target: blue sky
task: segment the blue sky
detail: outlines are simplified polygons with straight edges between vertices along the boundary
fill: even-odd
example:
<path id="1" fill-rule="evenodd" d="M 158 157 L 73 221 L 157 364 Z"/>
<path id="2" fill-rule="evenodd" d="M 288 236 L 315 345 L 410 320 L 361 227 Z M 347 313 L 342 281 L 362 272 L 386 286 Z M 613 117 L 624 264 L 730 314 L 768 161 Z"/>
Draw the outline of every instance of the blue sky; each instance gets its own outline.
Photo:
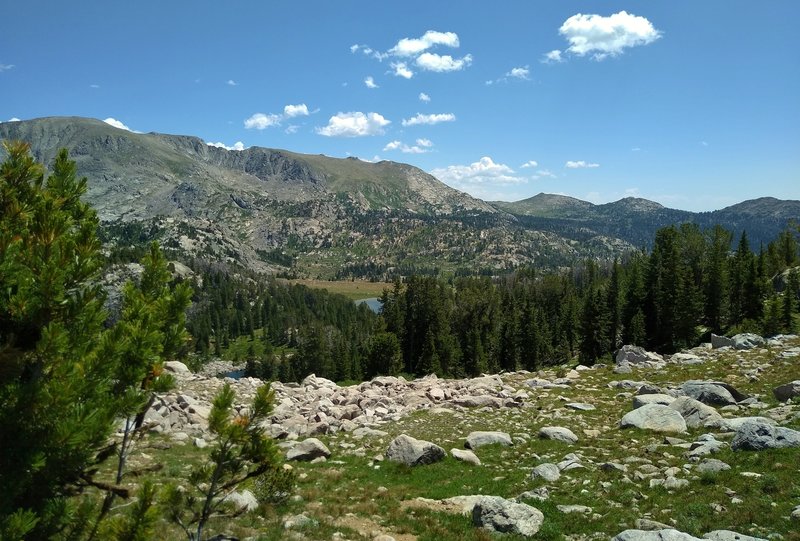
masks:
<path id="1" fill-rule="evenodd" d="M 543 192 L 565 194 L 599 203 L 635 195 L 687 210 L 711 210 L 761 195 L 800 200 L 800 1 L 784 0 L 765 2 L 675 0 L 668 2 L 475 1 L 461 2 L 291 1 L 47 2 L 29 0 L 4 4 L 0 37 L 0 121 L 69 114 L 114 120 L 135 131 L 196 135 L 210 143 L 281 148 L 299 152 L 408 162 L 432 173 L 450 185 L 485 199 L 517 200 Z"/>

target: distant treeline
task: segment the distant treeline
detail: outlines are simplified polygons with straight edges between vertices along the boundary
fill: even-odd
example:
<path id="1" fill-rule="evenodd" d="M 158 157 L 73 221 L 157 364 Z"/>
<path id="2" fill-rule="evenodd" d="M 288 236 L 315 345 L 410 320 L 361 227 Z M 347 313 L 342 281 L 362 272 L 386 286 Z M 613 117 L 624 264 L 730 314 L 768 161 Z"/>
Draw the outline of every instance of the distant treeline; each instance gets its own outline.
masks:
<path id="1" fill-rule="evenodd" d="M 531 370 L 577 358 L 586 365 L 605 359 L 623 344 L 633 344 L 664 353 L 695 345 L 710 333 L 756 332 L 768 335 L 795 331 L 800 272 L 786 272 L 799 265 L 797 231 L 787 230 L 754 253 L 745 232 L 741 234 L 735 251 L 730 251 L 732 233 L 718 226 L 702 232 L 695 223 L 658 229 L 650 250 L 628 255 L 625 260 L 602 266 L 589 259 L 561 274 L 521 268 L 502 278 L 411 276 L 383 292 L 380 317 L 342 297 L 300 286 L 198 269 L 204 277 L 189 326 L 198 351 L 222 350 L 236 337 L 246 335 L 269 343 L 265 354 L 249 360 L 252 373 L 268 378 L 299 379 L 310 373 L 337 380 L 358 379 L 384 374 L 463 376 L 523 368 Z M 295 354 L 279 358 L 271 353 L 273 346 L 288 346 Z"/>

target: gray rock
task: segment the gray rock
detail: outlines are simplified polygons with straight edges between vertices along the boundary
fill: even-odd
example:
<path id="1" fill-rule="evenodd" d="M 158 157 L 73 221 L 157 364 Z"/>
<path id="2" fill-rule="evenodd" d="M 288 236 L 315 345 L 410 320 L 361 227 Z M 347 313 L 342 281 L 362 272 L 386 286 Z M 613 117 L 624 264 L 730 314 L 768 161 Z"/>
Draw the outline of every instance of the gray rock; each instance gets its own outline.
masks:
<path id="1" fill-rule="evenodd" d="M 800 447 L 800 431 L 797 431 L 782 427 L 777 427 L 767 424 L 745 423 L 737 430 L 730 447 L 734 450 L 752 450 L 757 451 L 765 449 L 795 447 Z"/>
<path id="2" fill-rule="evenodd" d="M 467 396 L 459 398 L 453 401 L 457 405 L 464 407 L 486 407 L 499 408 L 503 406 L 503 401 L 500 399 L 495 397 L 484 395 L 479 395 L 477 396 Z"/>
<path id="3" fill-rule="evenodd" d="M 541 438 L 555 440 L 570 444 L 574 444 L 578 441 L 578 437 L 569 429 L 562 427 L 544 427 L 539 430 L 538 436 Z"/>
<path id="4" fill-rule="evenodd" d="M 753 537 L 728 530 L 716 530 L 704 534 L 703 538 L 715 541 L 767 541 L 766 539 Z"/>
<path id="5" fill-rule="evenodd" d="M 168 361 L 164 364 L 164 368 L 168 371 L 178 374 L 185 375 L 189 375 L 192 373 L 187 366 L 183 363 L 179 361 Z"/>
<path id="6" fill-rule="evenodd" d="M 565 514 L 578 513 L 585 514 L 589 514 L 593 512 L 593 509 L 590 507 L 582 505 L 557 505 L 557 509 L 561 512 Z"/>
<path id="7" fill-rule="evenodd" d="M 700 428 L 711 422 L 721 421 L 722 417 L 714 408 L 690 397 L 679 397 L 668 406 L 681 414 L 689 428 Z"/>
<path id="8" fill-rule="evenodd" d="M 591 411 L 597 409 L 593 405 L 586 403 L 582 403 L 574 402 L 565 404 L 565 407 L 575 410 L 582 411 Z"/>
<path id="9" fill-rule="evenodd" d="M 284 519 L 283 524 L 284 529 L 291 529 L 311 527 L 315 526 L 319 523 L 314 519 L 304 514 L 297 514 L 299 515 L 290 516 Z"/>
<path id="10" fill-rule="evenodd" d="M 618 365 L 625 363 L 632 365 L 645 365 L 663 362 L 663 357 L 656 353 L 646 351 L 645 349 L 639 346 L 631 345 L 625 345 L 616 352 L 615 363 Z"/>
<path id="11" fill-rule="evenodd" d="M 498 444 L 505 446 L 512 446 L 513 442 L 509 434 L 504 432 L 492 431 L 476 431 L 469 434 L 466 439 L 465 447 L 473 450 L 485 445 Z"/>
<path id="12" fill-rule="evenodd" d="M 711 458 L 708 458 L 703 460 L 697 465 L 696 470 L 698 473 L 705 474 L 716 474 L 722 471 L 730 470 L 731 466 L 724 462 L 723 461 Z"/>
<path id="13" fill-rule="evenodd" d="M 631 529 L 622 532 L 613 537 L 611 541 L 701 541 L 700 539 L 679 531 L 672 529 L 665 529 L 653 531 L 643 530 L 637 530 Z"/>
<path id="14" fill-rule="evenodd" d="M 711 343 L 713 349 L 717 349 L 725 347 L 734 347 L 734 342 L 731 338 L 724 336 L 719 336 L 712 333 L 711 336 Z"/>
<path id="15" fill-rule="evenodd" d="M 729 432 L 734 432 L 740 429 L 745 424 L 750 423 L 754 424 L 777 425 L 776 421 L 770 418 L 757 416 L 755 417 L 747 417 L 725 418 L 718 421 L 709 421 L 705 426 L 716 428 L 722 431 Z"/>
<path id="16" fill-rule="evenodd" d="M 756 348 L 765 344 L 765 339 L 758 335 L 751 333 L 741 333 L 732 337 L 733 347 L 737 350 L 747 350 Z"/>
<path id="17" fill-rule="evenodd" d="M 386 452 L 386 459 L 404 464 L 410 466 L 415 466 L 429 464 L 442 460 L 446 454 L 444 450 L 439 446 L 429 442 L 415 439 L 405 434 L 401 434 L 390 443 Z"/>
<path id="18" fill-rule="evenodd" d="M 705 404 L 716 405 L 731 405 L 744 400 L 749 397 L 741 393 L 727 383 L 715 381 L 709 381 L 691 380 L 684 383 L 681 387 L 681 391 L 686 395 Z"/>
<path id="19" fill-rule="evenodd" d="M 800 505 L 796 505 L 793 509 L 790 516 L 793 520 L 800 520 Z"/>
<path id="20" fill-rule="evenodd" d="M 287 460 L 307 461 L 311 461 L 321 457 L 328 458 L 331 454 L 330 450 L 319 440 L 315 438 L 309 438 L 292 447 L 287 453 Z"/>
<path id="21" fill-rule="evenodd" d="M 259 503 L 254 494 L 250 491 L 246 489 L 240 492 L 234 492 L 230 494 L 225 498 L 225 502 L 232 504 L 237 511 L 243 510 L 246 511 L 252 511 L 258 509 Z"/>
<path id="22" fill-rule="evenodd" d="M 783 402 L 795 397 L 800 396 L 800 380 L 796 380 L 791 382 L 777 387 L 773 389 L 773 394 L 777 400 Z"/>
<path id="23" fill-rule="evenodd" d="M 681 415 L 676 411 L 667 406 L 656 404 L 648 404 L 634 410 L 626 414 L 620 422 L 620 428 L 627 428 L 632 427 L 659 432 L 672 433 L 680 433 L 685 432 L 687 428 L 686 423 Z"/>
<path id="24" fill-rule="evenodd" d="M 541 479 L 547 482 L 556 482 L 560 477 L 560 470 L 557 465 L 550 463 L 542 463 L 533 468 L 530 477 L 534 480 Z"/>
<path id="25" fill-rule="evenodd" d="M 636 529 L 642 530 L 653 531 L 661 530 L 666 529 L 670 529 L 669 525 L 664 524 L 660 522 L 649 519 L 637 519 L 635 522 Z"/>
<path id="26" fill-rule="evenodd" d="M 490 531 L 516 534 L 528 537 L 533 536 L 538 532 L 544 520 L 544 516 L 538 509 L 526 504 L 518 503 L 495 496 L 486 496 L 475 504 L 472 513 L 473 524 Z"/>
<path id="27" fill-rule="evenodd" d="M 641 407 L 648 404 L 654 404 L 669 405 L 677 399 L 670 395 L 652 393 L 654 394 L 643 394 L 634 396 L 633 401 L 633 405 L 634 409 Z"/>
<path id="28" fill-rule="evenodd" d="M 481 465 L 481 461 L 472 451 L 454 448 L 450 451 L 452 456 L 458 460 L 475 465 Z"/>

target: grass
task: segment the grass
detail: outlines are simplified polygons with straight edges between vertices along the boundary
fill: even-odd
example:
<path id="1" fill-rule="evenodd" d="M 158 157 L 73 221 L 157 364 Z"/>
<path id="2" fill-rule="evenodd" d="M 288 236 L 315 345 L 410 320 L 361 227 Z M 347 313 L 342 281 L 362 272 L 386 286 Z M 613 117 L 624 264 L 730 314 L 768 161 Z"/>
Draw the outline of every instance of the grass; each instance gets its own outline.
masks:
<path id="1" fill-rule="evenodd" d="M 625 529 L 634 528 L 638 519 L 655 520 L 696 536 L 715 529 L 728 529 L 762 538 L 777 532 L 784 541 L 800 541 L 800 529 L 789 518 L 792 508 L 800 503 L 800 448 L 756 452 L 734 452 L 727 449 L 713 456 L 732 466 L 725 472 L 701 475 L 687 466 L 683 448 L 664 444 L 664 435 L 640 430 L 620 430 L 616 423 L 631 407 L 633 391 L 610 388 L 607 383 L 623 379 L 646 380 L 658 385 L 673 386 L 692 378 L 724 380 L 773 407 L 778 405 L 771 393 L 773 386 L 800 378 L 800 358 L 780 359 L 777 351 L 767 349 L 750 352 L 727 352 L 700 365 L 672 366 L 666 371 L 640 370 L 621 376 L 604 367 L 582 373 L 569 389 L 533 390 L 524 408 L 496 410 L 484 409 L 444 413 L 418 412 L 380 427 L 388 435 L 358 439 L 348 432 L 317 436 L 333 451 L 328 463 L 291 463 L 298 475 L 295 498 L 279 505 L 269 505 L 234 520 L 218 519 L 210 525 L 209 532 L 261 539 L 333 539 L 337 531 L 345 539 L 371 539 L 371 531 L 385 532 L 399 541 L 422 540 L 462 541 L 498 539 L 517 540 L 514 536 L 489 534 L 472 526 L 470 518 L 427 509 L 410 508 L 404 503 L 417 498 L 439 499 L 462 495 L 484 494 L 513 498 L 538 487 L 548 486 L 548 501 L 525 501 L 542 511 L 546 520 L 536 539 L 606 539 Z M 381 460 L 389 441 L 401 433 L 436 443 L 446 449 L 463 448 L 466 436 L 473 430 L 500 430 L 510 433 L 516 444 L 512 447 L 488 446 L 475 450 L 483 465 L 474 467 L 449 457 L 433 465 L 411 468 Z M 169 449 L 141 446 L 132 458 L 132 468 L 163 463 L 161 470 L 145 474 L 158 483 L 183 482 L 190 467 L 205 456 L 206 451 L 172 443 Z M 529 473 L 536 464 L 560 461 L 569 453 L 577 453 L 584 468 L 563 472 L 560 480 L 552 483 L 530 480 Z M 575 446 L 537 438 L 541 426 L 565 426 L 580 437 Z M 650 478 L 663 478 L 665 468 L 676 468 L 678 478 L 688 480 L 688 486 L 674 490 L 650 486 Z M 281 524 L 285 517 L 302 513 L 314 518 L 317 523 L 289 534 Z M 506 374 L 503 381 L 515 389 L 525 388 L 524 382 L 531 374 Z M 589 402 L 597 408 L 583 413 L 564 408 L 566 401 Z M 593 510 L 587 514 L 564 514 L 558 505 L 586 505 Z M 179 532 L 166 523 L 159 529 L 160 539 L 181 539 Z M 625 464 L 627 473 L 607 472 L 599 466 L 607 461 Z M 706 431 L 697 429 L 679 437 L 690 442 Z M 540 376 L 554 378 L 556 368 L 543 371 Z M 800 416 L 786 425 L 800 430 Z M 164 436 L 152 436 L 149 443 L 165 443 Z M 743 410 L 735 415 L 764 414 Z M 652 466 L 660 473 L 647 473 Z M 757 377 L 748 377 L 758 367 Z"/>

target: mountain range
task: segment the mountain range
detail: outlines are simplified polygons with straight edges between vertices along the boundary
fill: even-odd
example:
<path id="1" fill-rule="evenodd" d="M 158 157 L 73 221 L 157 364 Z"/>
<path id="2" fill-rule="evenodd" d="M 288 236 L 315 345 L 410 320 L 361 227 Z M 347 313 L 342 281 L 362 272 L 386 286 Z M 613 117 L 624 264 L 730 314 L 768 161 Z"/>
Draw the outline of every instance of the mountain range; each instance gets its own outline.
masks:
<path id="1" fill-rule="evenodd" d="M 442 271 L 495 274 L 525 263 L 546 267 L 567 266 L 581 258 L 607 259 L 651 242 L 656 229 L 673 223 L 694 222 L 704 228 L 719 223 L 737 234 L 745 228 L 753 245 L 771 240 L 793 219 L 800 220 L 800 201 L 765 198 L 747 201 L 713 212 L 699 213 L 670 209 L 646 199 L 630 198 L 599 206 L 567 196 L 542 194 L 517 202 L 485 202 L 449 187 L 429 174 L 410 165 L 388 161 L 373 163 L 353 158 L 342 159 L 257 147 L 238 151 L 214 147 L 197 137 L 126 131 L 92 118 L 54 117 L 0 124 L 0 139 L 28 141 L 36 158 L 49 166 L 60 148 L 67 148 L 79 172 L 89 180 L 86 198 L 97 210 L 113 249 L 157 238 L 166 249 L 182 253 L 184 257 L 233 262 L 260 271 L 282 271 L 301 276 L 332 278 L 364 277 L 385 279 L 398 274 Z"/>

